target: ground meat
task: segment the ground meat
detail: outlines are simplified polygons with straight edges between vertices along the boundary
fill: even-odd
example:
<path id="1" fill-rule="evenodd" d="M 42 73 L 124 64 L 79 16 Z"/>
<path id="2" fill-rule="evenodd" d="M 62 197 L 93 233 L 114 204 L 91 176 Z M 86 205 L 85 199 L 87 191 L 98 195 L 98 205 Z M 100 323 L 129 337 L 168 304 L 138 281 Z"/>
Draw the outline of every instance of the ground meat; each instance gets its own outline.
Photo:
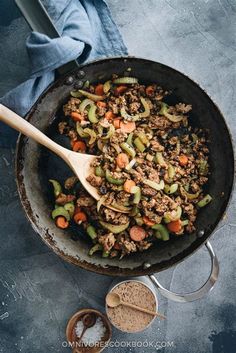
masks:
<path id="1" fill-rule="evenodd" d="M 146 250 L 152 246 L 152 243 L 148 242 L 144 240 L 142 241 L 138 243 L 137 242 L 137 247 L 139 251 L 143 251 Z"/>
<path id="2" fill-rule="evenodd" d="M 122 239 L 119 244 L 121 246 L 122 254 L 123 256 L 132 253 L 130 252 L 135 252 L 137 251 L 137 247 L 135 243 L 132 241 L 127 240 L 123 239 Z"/>
<path id="3" fill-rule="evenodd" d="M 79 106 L 81 102 L 81 100 L 77 98 L 71 98 L 67 104 L 63 106 L 63 109 L 65 116 L 70 116 L 71 114 L 71 112 L 76 112 L 80 113 Z"/>
<path id="4" fill-rule="evenodd" d="M 73 201 L 77 198 L 76 197 L 75 195 L 66 195 L 62 193 L 56 198 L 56 204 L 64 206 L 62 205 L 66 205 L 65 204 Z"/>
<path id="5" fill-rule="evenodd" d="M 65 189 L 69 190 L 73 188 L 78 181 L 78 178 L 76 176 L 72 176 L 72 177 L 67 178 L 64 184 Z"/>
<path id="6" fill-rule="evenodd" d="M 121 143 L 126 141 L 127 137 L 127 134 L 122 132 L 118 129 L 113 135 L 110 140 L 110 142 L 116 144 L 120 145 Z"/>
<path id="7" fill-rule="evenodd" d="M 156 140 L 152 140 L 151 143 L 151 149 L 154 151 L 162 152 L 164 150 L 164 146 L 163 146 Z"/>
<path id="8" fill-rule="evenodd" d="M 68 133 L 68 135 L 70 139 L 70 140 L 75 141 L 77 140 L 77 136 L 78 136 L 76 131 L 75 130 L 71 128 Z"/>
<path id="9" fill-rule="evenodd" d="M 118 193 L 117 194 L 116 198 L 118 203 L 124 205 L 129 201 L 129 199 L 130 195 L 127 193 L 123 191 L 122 191 Z"/>
<path id="10" fill-rule="evenodd" d="M 176 104 L 175 109 L 176 107 L 177 112 L 183 113 L 187 113 L 192 110 L 192 105 L 187 105 L 183 103 L 178 103 L 180 104 Z"/>
<path id="11" fill-rule="evenodd" d="M 148 179 L 154 181 L 158 183 L 160 182 L 159 174 L 157 170 L 152 168 L 149 168 L 148 173 Z"/>
<path id="12" fill-rule="evenodd" d="M 100 236 L 98 240 L 99 242 L 103 247 L 105 251 L 110 251 L 114 245 L 116 240 L 115 237 L 113 233 L 108 233 L 108 234 L 101 236 Z"/>
<path id="13" fill-rule="evenodd" d="M 141 104 L 138 102 L 134 102 L 130 104 L 129 107 L 129 111 L 132 115 L 132 113 L 137 113 L 139 109 Z"/>
<path id="14" fill-rule="evenodd" d="M 200 189 L 199 185 L 195 182 L 193 182 L 192 184 L 191 182 L 190 188 L 191 186 L 191 190 L 195 193 L 199 191 Z"/>
<path id="15" fill-rule="evenodd" d="M 101 117 L 104 116 L 106 111 L 106 107 L 101 106 L 97 106 L 97 115 Z"/>
<path id="16" fill-rule="evenodd" d="M 194 232 L 196 228 L 195 227 L 192 222 L 188 222 L 190 223 L 186 226 L 186 230 L 189 234 L 190 233 Z"/>
<path id="17" fill-rule="evenodd" d="M 60 122 L 58 125 L 58 130 L 60 134 L 66 134 L 68 133 L 70 128 L 69 127 L 67 122 Z"/>
<path id="18" fill-rule="evenodd" d="M 109 100 L 108 106 L 112 111 L 114 114 L 118 114 L 119 112 L 119 106 L 116 102 L 110 101 Z"/>
<path id="19" fill-rule="evenodd" d="M 117 212 L 107 208 L 104 208 L 103 210 L 103 214 L 105 218 L 105 221 L 110 223 L 117 224 L 125 224 L 129 221 L 129 217 L 125 214 Z"/>
<path id="20" fill-rule="evenodd" d="M 90 196 L 80 196 L 77 200 L 77 206 L 80 207 L 90 207 L 95 204 L 95 200 Z"/>
<path id="21" fill-rule="evenodd" d="M 152 221 L 159 224 L 159 222 L 160 224 L 162 220 L 162 216 L 159 216 L 154 209 L 154 211 L 149 210 L 151 209 L 145 208 L 144 209 L 144 215 L 147 217 Z"/>
<path id="22" fill-rule="evenodd" d="M 146 186 L 145 185 L 142 189 L 142 195 L 147 196 L 155 196 L 157 193 L 158 192 L 154 189 L 150 187 Z"/>
<path id="23" fill-rule="evenodd" d="M 187 220 L 189 223 L 183 227 L 177 235 L 185 234 L 193 231 L 197 213 L 196 203 L 204 197 L 203 191 L 208 178 L 208 135 L 205 130 L 189 126 L 188 115 L 192 107 L 183 103 L 172 105 L 169 99 L 169 113 L 182 116 L 181 121 L 175 123 L 159 113 L 163 105 L 162 98 L 170 93 L 155 84 L 152 85 L 153 90 L 150 95 L 145 86 L 137 83 L 126 85 L 124 92 L 120 94 L 114 84 L 106 96 L 105 107 L 98 106 L 96 112 L 100 120 L 92 126 L 96 134 L 96 140 L 91 146 L 87 143 L 89 139 L 79 136 L 75 128 L 75 122 L 70 118 L 71 112 L 77 112 L 83 115 L 82 127 L 91 127 L 91 123 L 88 118 L 88 111 L 80 112 L 79 107 L 82 99 L 72 97 L 64 107 L 65 116 L 68 116 L 68 120 L 59 123 L 59 132 L 68 136 L 71 142 L 78 140 L 86 142 L 86 153 L 100 155 L 92 167 L 100 166 L 104 172 L 108 170 L 113 178 L 118 179 L 118 183 L 110 182 L 104 177 L 98 177 L 93 173 L 87 179 L 92 186 L 96 187 L 100 195 L 105 196 L 107 205 L 116 203 L 123 206 L 132 208 L 132 214 L 125 214 L 111 210 L 103 206 L 97 211 L 97 202 L 82 190 L 77 188 L 73 189 L 76 179 L 70 178 L 65 181 L 65 189 L 72 190 L 75 195 L 79 193 L 77 204 L 86 213 L 90 220 L 103 220 L 116 226 L 131 222 L 124 232 L 117 234 L 108 233 L 98 221 L 96 226 L 98 242 L 103 245 L 105 251 L 109 251 L 109 257 L 121 256 L 122 257 L 133 252 L 147 250 L 156 240 L 151 227 L 145 223 L 141 224 L 147 235 L 146 239 L 140 242 L 132 241 L 130 237 L 130 227 L 139 224 L 139 220 L 145 216 L 155 223 L 165 226 L 164 217 L 175 217 L 178 205 L 182 208 L 181 220 Z M 150 109 L 150 114 L 148 119 L 135 120 L 135 124 L 127 124 L 126 119 L 122 117 L 121 107 L 129 114 L 135 115 L 144 110 L 140 97 L 144 98 Z M 170 195 L 166 189 L 157 191 L 143 183 L 144 179 L 152 180 L 158 183 L 163 180 L 165 185 L 178 184 L 178 190 Z M 124 191 L 124 183 L 128 180 L 132 180 L 141 189 L 141 199 L 135 198 L 138 203 L 134 205 L 134 194 Z M 131 169 L 117 165 L 117 156 L 121 153 L 126 153 L 129 161 L 133 163 Z M 120 129 L 117 121 L 111 121 L 105 118 L 106 111 L 112 111 L 123 123 Z M 56 201 L 63 205 L 72 195 L 61 194 Z M 192 200 L 188 199 L 183 187 L 190 193 L 199 193 L 199 196 Z M 154 158 L 157 152 L 162 154 L 164 161 L 164 166 Z M 105 137 L 111 126 L 115 128 L 110 138 Z M 142 141 L 144 151 L 141 152 L 137 142 L 137 137 Z M 181 163 L 180 154 L 188 157 L 186 164 Z M 85 89 L 93 93 L 96 86 L 91 84 Z M 130 149 L 125 150 L 124 142 L 130 144 Z M 82 227 L 86 229 L 88 222 L 83 222 Z M 169 175 L 172 170 L 173 166 L 173 177 Z M 113 79 L 118 76 L 114 75 Z"/>
<path id="24" fill-rule="evenodd" d="M 90 174 L 86 179 L 93 187 L 97 187 L 101 186 L 103 181 L 102 177 L 98 176 L 97 176 L 94 174 Z"/>

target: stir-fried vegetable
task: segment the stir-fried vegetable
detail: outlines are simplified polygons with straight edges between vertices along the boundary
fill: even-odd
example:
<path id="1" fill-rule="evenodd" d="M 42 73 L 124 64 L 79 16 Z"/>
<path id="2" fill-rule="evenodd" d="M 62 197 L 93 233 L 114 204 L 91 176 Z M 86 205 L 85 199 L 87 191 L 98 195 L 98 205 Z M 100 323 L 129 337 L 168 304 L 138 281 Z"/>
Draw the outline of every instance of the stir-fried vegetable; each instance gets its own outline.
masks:
<path id="1" fill-rule="evenodd" d="M 87 91 L 83 90 L 79 90 L 78 92 L 82 94 L 84 96 L 92 100 L 93 101 L 101 101 L 105 99 L 106 97 L 102 95 L 103 96 L 99 95 L 93 94 Z"/>
<path id="2" fill-rule="evenodd" d="M 160 115 L 164 115 L 166 118 L 172 122 L 181 122 L 179 121 L 183 120 L 183 116 L 181 115 L 176 115 L 168 113 L 168 105 L 164 103 L 162 103 L 160 112 L 159 113 Z"/>
<path id="3" fill-rule="evenodd" d="M 135 205 L 139 204 L 139 203 L 141 199 L 141 189 L 142 188 L 138 187 L 137 188 L 133 198 L 133 204 L 137 204 Z"/>
<path id="4" fill-rule="evenodd" d="M 146 98 L 141 97 L 140 100 L 144 108 L 144 111 L 135 115 L 131 115 L 127 113 L 125 107 L 122 107 L 120 110 L 121 115 L 124 119 L 128 120 L 137 121 L 147 117 L 150 115 L 150 109 L 148 103 L 145 99 Z"/>
<path id="5" fill-rule="evenodd" d="M 82 114 L 88 106 L 94 105 L 94 102 L 90 99 L 86 98 L 88 99 L 84 99 L 81 103 L 80 102 L 79 109 Z"/>
<path id="6" fill-rule="evenodd" d="M 129 155 L 133 158 L 135 157 L 136 153 L 135 151 L 128 143 L 124 142 L 122 143 L 120 144 L 122 145 L 120 145 L 123 150 Z"/>
<path id="7" fill-rule="evenodd" d="M 132 144 L 133 138 L 133 134 L 134 136 L 133 132 L 131 132 L 128 137 L 126 141 L 126 142 L 129 146 L 133 147 L 133 142 Z"/>
<path id="8" fill-rule="evenodd" d="M 92 145 L 96 140 L 97 136 L 95 131 L 89 128 L 85 128 L 84 130 L 84 134 L 85 132 L 90 138 L 88 142 L 89 145 Z"/>
<path id="9" fill-rule="evenodd" d="M 87 138 L 89 136 L 84 130 L 81 126 L 79 122 L 77 122 L 76 125 L 76 130 L 79 136 L 83 138 Z"/>
<path id="10" fill-rule="evenodd" d="M 97 106 L 95 104 L 91 104 L 90 108 L 88 112 L 88 117 L 90 121 L 90 122 L 94 124 L 98 122 L 98 119 L 96 115 Z"/>
<path id="11" fill-rule="evenodd" d="M 139 84 L 137 78 L 131 77 L 124 71 L 124 77 L 113 76 L 104 83 L 100 81 L 93 84 L 86 82 L 82 89 L 72 92 L 68 103 L 63 106 L 66 121 L 60 121 L 58 131 L 69 138 L 69 143 L 73 151 L 99 156 L 91 165 L 91 172 L 86 180 L 97 189 L 100 198 L 97 202 L 83 190 L 82 186 L 70 177 L 62 184 L 53 179 L 49 180 L 53 184 L 55 207 L 51 214 L 57 227 L 65 229 L 72 225 L 71 238 L 76 241 L 77 235 L 74 231 L 78 226 L 78 236 L 82 230 L 95 245 L 88 251 L 90 256 L 99 251 L 106 262 L 105 258 L 120 257 L 135 252 L 147 250 L 158 240 L 166 241 L 195 231 L 194 224 L 198 211 L 212 200 L 212 196 L 202 194 L 209 176 L 208 147 L 208 136 L 204 129 L 189 126 L 188 113 L 191 109 L 191 105 L 180 102 L 168 105 L 162 101 L 169 93 L 157 83 Z M 173 101 L 170 96 L 169 102 Z"/>
<path id="12" fill-rule="evenodd" d="M 182 213 L 182 209 L 179 205 L 176 210 L 169 211 L 164 213 L 164 219 L 165 223 L 168 223 L 172 221 L 175 221 L 181 218 Z"/>
<path id="13" fill-rule="evenodd" d="M 108 169 L 107 169 L 105 173 L 106 179 L 109 183 L 117 185 L 121 185 L 124 184 L 124 179 L 117 179 L 113 177 Z"/>
<path id="14" fill-rule="evenodd" d="M 206 205 L 212 201 L 212 199 L 211 195 L 208 194 L 204 196 L 197 204 L 197 206 L 201 208 L 206 206 Z"/>
<path id="15" fill-rule="evenodd" d="M 109 80 L 105 82 L 103 86 L 103 90 L 106 95 L 110 90 L 111 88 L 111 80 Z"/>
<path id="16" fill-rule="evenodd" d="M 133 84 L 138 83 L 138 79 L 133 77 L 121 77 L 119 78 L 118 78 L 114 80 L 113 81 L 114 84 Z"/>
<path id="17" fill-rule="evenodd" d="M 101 244 L 97 243 L 92 247 L 91 247 L 88 254 L 90 255 L 88 256 L 92 256 L 95 252 L 99 251 L 103 251 L 103 248 Z"/>
<path id="18" fill-rule="evenodd" d="M 65 217 L 66 220 L 69 221 L 71 217 L 70 216 L 69 212 L 63 207 L 58 207 L 52 211 L 52 219 L 54 219 L 58 217 L 59 216 L 61 216 Z"/>
<path id="19" fill-rule="evenodd" d="M 89 224 L 86 229 L 87 233 L 92 240 L 96 239 L 97 238 L 97 234 L 96 230 L 93 226 Z"/>
<path id="20" fill-rule="evenodd" d="M 156 157 L 155 155 L 156 161 L 157 163 L 163 167 L 166 167 L 166 163 L 161 152 L 156 152 Z"/>
<path id="21" fill-rule="evenodd" d="M 177 183 L 173 183 L 175 184 L 169 185 L 166 184 L 164 188 L 165 193 L 167 194 L 171 194 L 175 193 L 178 189 L 178 185 L 179 186 Z"/>
<path id="22" fill-rule="evenodd" d="M 152 226 L 152 230 L 153 228 L 155 231 L 154 235 L 159 239 L 162 239 L 164 241 L 168 241 L 169 239 L 169 234 L 168 230 L 164 225 L 160 224 L 156 224 Z"/>
<path id="23" fill-rule="evenodd" d="M 66 203 L 64 206 L 64 209 L 69 212 L 70 217 L 73 217 L 73 215 L 75 211 L 75 207 L 73 202 L 68 202 L 70 203 Z"/>
<path id="24" fill-rule="evenodd" d="M 95 169 L 95 175 L 100 177 L 104 177 L 105 175 L 105 173 L 101 166 L 97 166 Z"/>
<path id="25" fill-rule="evenodd" d="M 158 183 L 154 181 L 146 179 L 144 180 L 143 181 L 144 184 L 149 186 L 154 189 L 158 191 L 164 189 L 165 185 L 164 181 L 162 180 L 161 179 L 160 183 Z"/>
<path id="26" fill-rule="evenodd" d="M 200 191 L 197 192 L 192 194 L 187 192 L 182 185 L 181 187 L 180 185 L 180 191 L 183 196 L 187 197 L 187 199 L 192 200 L 198 198 L 198 197 L 200 193 Z"/>
<path id="27" fill-rule="evenodd" d="M 60 184 L 57 180 L 51 179 L 50 178 L 49 182 L 52 183 L 54 191 L 54 193 L 55 197 L 59 196 L 61 194 L 62 190 L 62 188 Z"/>
<path id="28" fill-rule="evenodd" d="M 126 229 L 128 228 L 129 224 L 129 222 L 125 223 L 127 224 L 118 225 L 114 225 L 100 220 L 101 221 L 99 221 L 102 226 L 114 234 L 117 234 L 122 232 Z"/>
<path id="29" fill-rule="evenodd" d="M 144 144 L 142 142 L 138 136 L 134 141 L 134 143 L 138 150 L 143 153 L 144 152 L 146 148 Z"/>

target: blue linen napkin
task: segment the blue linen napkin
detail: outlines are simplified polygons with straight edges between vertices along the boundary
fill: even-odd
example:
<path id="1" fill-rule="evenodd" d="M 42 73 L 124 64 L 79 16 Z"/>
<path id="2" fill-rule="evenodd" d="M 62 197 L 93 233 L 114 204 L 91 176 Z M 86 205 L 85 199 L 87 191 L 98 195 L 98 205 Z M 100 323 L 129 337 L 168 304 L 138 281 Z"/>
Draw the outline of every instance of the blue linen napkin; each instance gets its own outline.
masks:
<path id="1" fill-rule="evenodd" d="M 55 78 L 55 69 L 70 61 L 77 59 L 80 64 L 98 58 L 112 56 L 121 56 L 127 54 L 127 49 L 118 30 L 116 25 L 113 20 L 109 9 L 104 0 L 42 0 L 43 3 L 62 38 L 51 39 L 47 36 L 36 32 L 31 33 L 27 40 L 26 45 L 31 64 L 31 77 L 1 98 L 0 102 L 22 116 L 26 114 L 40 95 Z"/>

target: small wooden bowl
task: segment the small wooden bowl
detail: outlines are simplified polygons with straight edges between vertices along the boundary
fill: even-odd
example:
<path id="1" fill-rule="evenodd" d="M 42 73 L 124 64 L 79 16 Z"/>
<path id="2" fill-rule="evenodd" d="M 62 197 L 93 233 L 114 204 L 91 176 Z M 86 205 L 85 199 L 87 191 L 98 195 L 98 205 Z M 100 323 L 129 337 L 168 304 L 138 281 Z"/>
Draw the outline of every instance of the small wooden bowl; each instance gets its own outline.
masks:
<path id="1" fill-rule="evenodd" d="M 94 309 L 82 309 L 77 312 L 72 316 L 68 322 L 66 330 L 66 335 L 68 343 L 71 344 L 72 350 L 74 346 L 75 347 L 74 343 L 75 344 L 77 337 L 75 330 L 76 325 L 79 320 L 86 314 L 93 313 L 99 317 L 101 318 L 106 329 L 106 331 L 104 335 L 100 341 L 99 340 L 100 346 L 96 346 L 92 347 L 89 346 L 85 347 L 77 347 L 78 352 L 85 353 L 97 353 L 102 352 L 106 345 L 110 340 L 112 335 L 112 330 L 111 325 L 106 315 L 105 315 L 98 311 Z"/>

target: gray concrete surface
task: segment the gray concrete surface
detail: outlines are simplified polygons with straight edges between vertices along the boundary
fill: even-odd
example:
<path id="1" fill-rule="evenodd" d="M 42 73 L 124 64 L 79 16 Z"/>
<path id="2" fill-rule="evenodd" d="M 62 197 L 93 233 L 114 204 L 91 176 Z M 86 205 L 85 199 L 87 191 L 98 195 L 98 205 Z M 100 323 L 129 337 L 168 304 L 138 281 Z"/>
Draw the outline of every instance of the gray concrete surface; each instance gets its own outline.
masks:
<path id="1" fill-rule="evenodd" d="M 1 126 L 0 131 L 0 225 L 0 353 L 37 353 L 70 352 L 69 348 L 64 347 L 66 321 L 77 309 L 90 306 L 103 310 L 104 295 L 112 279 L 86 272 L 64 262 L 55 255 L 41 242 L 28 223 L 18 199 L 14 177 L 14 150 L 15 136 Z M 223 111 L 234 137 L 236 136 L 235 112 L 236 48 L 236 4 L 234 0 L 146 0 L 107 0 L 127 44 L 130 54 L 150 58 L 167 64 L 189 75 L 207 90 Z M 167 315 L 167 321 L 157 321 L 143 334 L 128 335 L 113 331 L 113 341 L 118 342 L 129 342 L 128 348 L 117 347 L 106 349 L 106 352 L 133 352 L 137 353 L 162 351 L 180 353 L 236 353 L 236 275 L 235 254 L 236 248 L 235 227 L 235 194 L 225 219 L 211 241 L 218 255 L 221 269 L 219 281 L 210 295 L 200 301 L 188 304 L 178 304 L 167 301 L 159 295 L 160 310 Z M 24 80 L 29 73 L 29 65 L 24 46 L 24 42 L 29 29 L 15 7 L 12 0 L 0 0 L 0 95 Z M 158 278 L 167 286 L 176 291 L 196 289 L 208 275 L 210 262 L 205 250 L 201 248 L 199 252 L 176 267 L 160 274 Z M 144 342 L 156 342 L 156 347 L 146 347 Z M 135 342 L 143 347 L 132 348 Z"/>

